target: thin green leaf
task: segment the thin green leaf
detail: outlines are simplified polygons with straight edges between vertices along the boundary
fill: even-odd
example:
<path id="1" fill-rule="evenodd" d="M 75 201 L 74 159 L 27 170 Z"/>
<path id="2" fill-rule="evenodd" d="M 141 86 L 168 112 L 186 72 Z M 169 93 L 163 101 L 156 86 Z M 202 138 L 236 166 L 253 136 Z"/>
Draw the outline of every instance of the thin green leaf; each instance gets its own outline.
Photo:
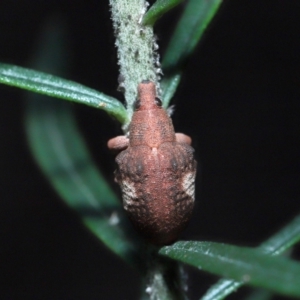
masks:
<path id="1" fill-rule="evenodd" d="M 262 252 L 273 255 L 278 255 L 283 253 L 298 242 L 300 241 L 300 215 L 296 216 L 291 222 L 284 227 L 277 233 L 264 242 L 258 247 Z"/>
<path id="2" fill-rule="evenodd" d="M 104 110 L 113 116 L 123 124 L 127 122 L 127 113 L 124 106 L 117 100 L 111 97 L 92 89 L 86 87 L 80 84 L 54 76 L 41 72 L 16 66 L 5 64 L 0 64 L 0 83 L 2 83 L 46 95 L 80 103 Z"/>
<path id="3" fill-rule="evenodd" d="M 296 218 L 283 228 L 277 233 L 264 242 L 257 248 L 264 253 L 272 255 L 280 255 L 288 249 L 295 244 L 300 241 L 300 216 L 297 216 Z M 205 295 L 200 300 L 219 300 L 223 299 L 230 294 L 235 291 L 245 283 L 241 282 L 237 282 L 232 280 L 225 279 L 221 279 L 207 291 Z"/>
<path id="4" fill-rule="evenodd" d="M 167 108 L 170 101 L 174 95 L 176 91 L 179 84 L 181 78 L 181 74 L 179 73 L 169 77 L 162 81 L 161 85 L 162 93 L 163 104 L 164 108 Z"/>
<path id="5" fill-rule="evenodd" d="M 192 241 L 188 242 L 178 242 L 171 246 L 162 247 L 160 253 L 171 258 L 181 261 L 217 275 L 233 279 L 237 281 L 241 281 L 250 285 L 262 287 L 281 294 L 291 296 L 300 296 L 300 264 L 282 257 L 272 257 L 256 249 L 210 242 L 197 242 Z"/>
<path id="6" fill-rule="evenodd" d="M 156 21 L 163 15 L 174 7 L 184 1 L 182 0 L 157 0 L 150 8 L 143 18 L 143 24 L 153 26 Z"/>
<path id="7" fill-rule="evenodd" d="M 173 83 L 170 79 L 180 75 L 183 66 L 188 58 L 192 53 L 202 36 L 205 30 L 220 6 L 223 0 L 189 0 L 183 13 L 176 27 L 163 58 L 162 64 L 165 75 L 165 77 L 162 83 L 163 88 L 167 89 L 168 82 Z M 164 98 L 164 106 L 167 107 L 170 99 L 166 98 L 166 101 Z"/>
<path id="8" fill-rule="evenodd" d="M 51 99 L 40 99 L 40 95 L 30 94 L 34 99 L 30 101 L 26 114 L 26 127 L 29 143 L 36 160 L 46 176 L 55 189 L 66 203 L 71 207 L 76 210 L 83 219 L 84 223 L 114 252 L 130 263 L 137 263 L 133 261 L 137 256 L 137 247 L 129 236 L 134 236 L 134 232 L 126 233 L 127 220 L 123 215 L 120 203 L 115 195 L 112 191 L 99 171 L 94 167 L 94 163 L 89 154 L 84 142 L 78 132 L 73 116 L 67 103 Z"/>
<path id="9" fill-rule="evenodd" d="M 80 215 L 83 221 L 92 232 L 114 252 L 132 264 L 137 264 L 137 246 L 134 239 L 135 233 L 128 229 L 128 221 L 123 213 L 120 202 L 105 180 L 103 176 L 97 169 L 79 132 L 69 104 L 64 101 L 53 99 L 39 94 L 27 93 L 28 100 L 25 118 L 27 137 L 34 157 L 49 181 L 64 201 Z M 45 25 L 42 35 L 37 43 L 38 47 L 31 64 L 37 68 L 55 73 L 66 72 L 65 44 L 64 27 L 60 19 L 50 19 Z"/>
<path id="10" fill-rule="evenodd" d="M 205 0 L 189 0 L 183 14 L 177 26 L 166 51 L 163 61 L 163 66 L 166 70 L 175 68 L 178 69 L 186 59 L 192 52 L 196 46 L 203 34 L 208 25 L 217 11 L 219 7 L 223 0 L 213 0 L 209 1 Z"/>

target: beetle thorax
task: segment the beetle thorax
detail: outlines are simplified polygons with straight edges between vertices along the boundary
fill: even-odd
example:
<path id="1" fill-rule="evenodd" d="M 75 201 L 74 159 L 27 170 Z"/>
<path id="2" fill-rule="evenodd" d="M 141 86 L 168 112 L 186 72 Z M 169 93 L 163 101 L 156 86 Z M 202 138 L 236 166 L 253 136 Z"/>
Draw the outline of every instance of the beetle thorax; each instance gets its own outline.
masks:
<path id="1" fill-rule="evenodd" d="M 133 116 L 132 121 L 130 125 L 130 133 L 129 138 L 130 142 L 130 146 L 146 145 L 152 148 L 158 148 L 162 143 L 167 142 L 175 142 L 175 135 L 172 123 L 169 117 L 164 109 L 149 109 L 135 112 Z"/>

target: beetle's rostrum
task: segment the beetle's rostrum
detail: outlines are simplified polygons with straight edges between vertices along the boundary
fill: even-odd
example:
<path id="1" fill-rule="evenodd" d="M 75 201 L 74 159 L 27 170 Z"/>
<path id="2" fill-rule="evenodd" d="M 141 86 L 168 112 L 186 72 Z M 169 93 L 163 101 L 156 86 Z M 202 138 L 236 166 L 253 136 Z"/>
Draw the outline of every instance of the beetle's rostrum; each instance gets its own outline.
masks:
<path id="1" fill-rule="evenodd" d="M 181 133 L 175 133 L 171 120 L 166 111 L 162 108 L 160 99 L 156 98 L 156 88 L 153 82 L 145 80 L 138 85 L 138 97 L 132 119 L 129 128 L 129 136 L 118 136 L 108 141 L 108 148 L 121 151 L 116 157 L 117 169 L 115 173 L 115 180 L 121 186 L 124 207 L 136 229 L 150 242 L 157 245 L 166 245 L 175 241 L 186 226 L 191 216 L 194 204 L 195 190 L 196 162 L 193 155 L 194 149 L 190 146 L 191 138 Z"/>

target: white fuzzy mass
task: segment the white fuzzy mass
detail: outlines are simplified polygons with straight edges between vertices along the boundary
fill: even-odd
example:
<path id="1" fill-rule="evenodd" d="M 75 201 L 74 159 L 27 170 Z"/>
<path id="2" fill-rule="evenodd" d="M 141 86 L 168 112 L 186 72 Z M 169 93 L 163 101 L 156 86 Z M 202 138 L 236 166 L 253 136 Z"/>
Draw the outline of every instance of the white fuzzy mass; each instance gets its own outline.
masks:
<path id="1" fill-rule="evenodd" d="M 143 80 L 150 80 L 156 83 L 158 90 L 158 73 L 156 65 L 157 65 L 158 56 L 156 52 L 157 46 L 154 35 L 152 26 L 143 26 L 142 21 L 143 17 L 147 10 L 148 4 L 145 0 L 110 0 L 113 24 L 116 38 L 116 44 L 118 52 L 118 63 L 120 67 L 120 75 L 122 78 L 122 88 L 124 91 L 127 108 L 130 118 L 133 112 L 133 103 L 135 102 L 137 94 L 137 85 Z"/>

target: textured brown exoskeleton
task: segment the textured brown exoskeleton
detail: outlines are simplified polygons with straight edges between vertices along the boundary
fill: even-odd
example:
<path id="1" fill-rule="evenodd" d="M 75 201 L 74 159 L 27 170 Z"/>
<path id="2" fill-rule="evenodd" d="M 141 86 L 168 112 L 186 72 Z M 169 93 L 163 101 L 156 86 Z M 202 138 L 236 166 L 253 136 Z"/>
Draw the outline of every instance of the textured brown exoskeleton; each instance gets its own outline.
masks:
<path id="1" fill-rule="evenodd" d="M 123 205 L 135 227 L 149 242 L 159 245 L 169 244 L 175 241 L 186 226 L 191 216 L 194 203 L 196 164 L 193 155 L 193 150 L 190 137 L 180 133 L 175 134 L 171 119 L 163 108 L 160 100 L 156 96 L 156 89 L 153 82 L 145 80 L 138 85 L 138 98 L 135 104 L 135 109 L 129 129 L 129 138 L 121 135 L 108 141 L 108 148 L 122 151 L 116 156 L 117 168 L 115 175 L 115 179 L 122 189 Z"/>

